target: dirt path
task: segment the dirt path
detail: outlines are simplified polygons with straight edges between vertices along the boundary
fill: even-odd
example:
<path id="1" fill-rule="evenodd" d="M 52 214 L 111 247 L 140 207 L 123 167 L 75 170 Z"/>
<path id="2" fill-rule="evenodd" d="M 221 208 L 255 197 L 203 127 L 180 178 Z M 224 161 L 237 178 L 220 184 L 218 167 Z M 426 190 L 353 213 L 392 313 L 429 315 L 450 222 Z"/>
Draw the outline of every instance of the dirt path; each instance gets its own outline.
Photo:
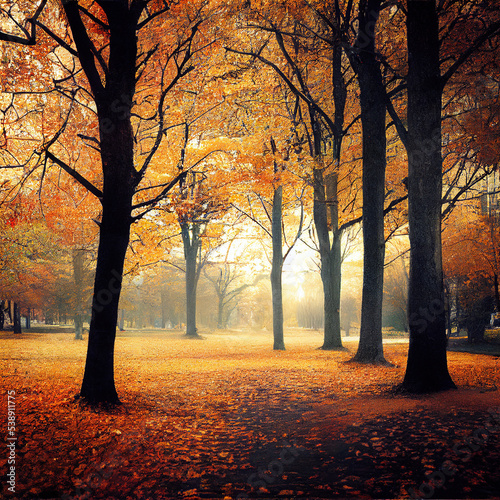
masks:
<path id="1" fill-rule="evenodd" d="M 328 498 L 500 498 L 500 475 L 497 467 L 500 462 L 500 396 L 498 391 L 460 390 L 414 398 L 402 397 L 389 398 L 384 396 L 355 398 L 329 403 L 314 404 L 297 419 L 293 427 L 277 421 L 275 428 L 282 432 L 281 446 L 262 447 L 253 452 L 252 461 L 256 464 L 268 463 L 267 468 L 255 466 L 255 475 L 250 477 L 245 495 L 254 498 L 279 498 L 283 497 Z M 291 461 L 287 466 L 278 464 L 283 456 Z M 488 410 L 495 410 L 493 418 Z M 284 475 L 277 477 L 282 468 Z"/>

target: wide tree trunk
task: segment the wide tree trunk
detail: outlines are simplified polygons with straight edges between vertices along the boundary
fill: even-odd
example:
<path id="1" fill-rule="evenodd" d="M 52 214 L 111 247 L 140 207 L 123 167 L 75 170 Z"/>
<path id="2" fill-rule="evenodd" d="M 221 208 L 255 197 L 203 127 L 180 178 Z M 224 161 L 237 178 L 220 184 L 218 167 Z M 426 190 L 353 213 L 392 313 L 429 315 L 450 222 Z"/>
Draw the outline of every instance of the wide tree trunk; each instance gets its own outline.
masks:
<path id="1" fill-rule="evenodd" d="M 119 183 L 115 176 L 123 165 L 133 167 L 133 155 L 115 162 L 116 152 L 109 154 L 114 164 L 112 168 L 105 169 L 102 219 L 100 227 L 98 254 L 95 276 L 92 311 L 85 371 L 80 396 L 89 403 L 119 403 L 114 382 L 114 347 L 125 256 L 128 247 L 131 221 L 131 203 L 133 191 L 131 184 L 123 183 L 123 178 Z M 116 144 L 124 144 L 122 135 L 117 133 Z M 106 141 L 101 141 L 101 148 L 104 154 Z M 123 177 L 126 177 L 127 168 L 123 168 Z"/>
<path id="2" fill-rule="evenodd" d="M 119 402 L 114 383 L 114 348 L 122 274 L 125 255 L 128 244 L 128 234 L 122 234 L 101 229 L 99 248 L 100 257 L 97 262 L 91 323 L 90 324 L 88 349 L 84 377 L 80 393 L 81 397 L 92 403 L 106 402 L 110 403 Z"/>
<path id="3" fill-rule="evenodd" d="M 272 260 L 271 281 L 272 297 L 273 319 L 273 337 L 274 341 L 273 346 L 273 350 L 285 350 L 283 326 L 282 278 L 283 257 L 282 242 L 282 185 L 278 185 L 274 190 L 272 211 Z"/>
<path id="4" fill-rule="evenodd" d="M 359 31 L 363 36 L 358 38 L 358 43 L 361 39 L 364 45 L 354 66 L 357 74 L 359 83 L 363 142 L 362 148 L 363 152 L 363 230 L 364 254 L 360 340 L 354 360 L 371 363 L 385 363 L 382 339 L 382 313 L 385 246 L 384 225 L 385 178 L 386 160 L 386 116 L 385 93 L 379 62 L 375 54 L 375 29 L 380 9 L 381 0 L 370 0 L 365 3 L 365 11 L 360 13 Z"/>
<path id="5" fill-rule="evenodd" d="M 441 246 L 441 208 L 442 186 L 441 125 L 441 107 L 442 87 L 440 79 L 439 52 L 439 28 L 435 0 L 409 0 L 407 21 L 408 65 L 408 156 L 409 168 L 408 183 L 410 251 L 410 268 L 408 302 L 410 341 L 407 365 L 403 388 L 414 393 L 438 391 L 455 387 L 447 368 L 446 348 L 447 344 Z"/>

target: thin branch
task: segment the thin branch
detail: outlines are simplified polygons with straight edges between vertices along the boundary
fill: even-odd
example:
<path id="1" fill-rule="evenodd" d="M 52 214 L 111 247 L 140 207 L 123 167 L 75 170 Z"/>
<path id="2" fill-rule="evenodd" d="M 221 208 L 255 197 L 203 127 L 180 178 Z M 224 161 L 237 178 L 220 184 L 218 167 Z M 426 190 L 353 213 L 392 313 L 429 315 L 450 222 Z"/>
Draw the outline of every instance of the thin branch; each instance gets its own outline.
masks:
<path id="1" fill-rule="evenodd" d="M 31 24 L 31 33 L 25 28 L 21 26 L 11 17 L 11 18 L 24 34 L 25 34 L 26 38 L 1 32 L 0 33 L 0 40 L 19 44 L 24 45 L 35 45 L 37 41 L 36 38 L 36 25 L 37 21 L 41 14 L 48 0 L 42 0 L 35 13 L 31 18 L 27 19 L 27 22 Z"/>

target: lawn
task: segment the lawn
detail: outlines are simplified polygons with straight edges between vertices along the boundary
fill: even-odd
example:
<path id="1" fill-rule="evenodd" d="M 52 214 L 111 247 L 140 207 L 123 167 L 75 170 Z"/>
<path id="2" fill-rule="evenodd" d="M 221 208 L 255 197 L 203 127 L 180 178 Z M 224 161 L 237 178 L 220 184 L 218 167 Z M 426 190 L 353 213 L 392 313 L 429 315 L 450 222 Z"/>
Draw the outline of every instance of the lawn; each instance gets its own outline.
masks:
<path id="1" fill-rule="evenodd" d="M 389 338 L 384 349 L 393 368 L 346 363 L 356 351 L 357 339 L 344 338 L 345 351 L 318 351 L 323 336 L 317 332 L 294 329 L 285 332 L 286 351 L 273 351 L 270 332 L 235 331 L 203 333 L 203 340 L 187 340 L 177 331 L 144 330 L 118 333 L 116 345 L 116 383 L 123 405 L 111 410 L 98 410 L 80 406 L 74 398 L 82 379 L 87 342 L 74 340 L 71 333 L 24 333 L 20 336 L 0 331 L 0 374 L 3 391 L 3 434 L 7 437 L 7 391 L 15 391 L 15 494 L 7 489 L 8 447 L 0 456 L 0 498 L 162 499 L 167 498 L 222 498 L 500 498 L 500 437 L 499 356 L 449 352 L 449 368 L 459 390 L 413 398 L 396 394 L 391 389 L 403 379 L 408 339 Z"/>

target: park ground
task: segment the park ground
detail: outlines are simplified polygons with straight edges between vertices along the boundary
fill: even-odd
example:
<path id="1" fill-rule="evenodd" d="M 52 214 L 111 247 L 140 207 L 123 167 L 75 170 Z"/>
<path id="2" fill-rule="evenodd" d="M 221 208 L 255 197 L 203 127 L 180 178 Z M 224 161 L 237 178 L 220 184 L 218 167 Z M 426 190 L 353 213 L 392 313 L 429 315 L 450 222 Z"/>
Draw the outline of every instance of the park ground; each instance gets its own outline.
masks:
<path id="1" fill-rule="evenodd" d="M 357 338 L 344 338 L 345 351 L 320 351 L 321 332 L 290 329 L 285 332 L 287 351 L 273 351 L 270 332 L 232 331 L 202 332 L 203 340 L 188 340 L 177 331 L 119 331 L 116 344 L 116 385 L 123 405 L 107 409 L 94 409 L 80 405 L 75 399 L 83 374 L 87 342 L 74 340 L 71 332 L 30 332 L 19 335 L 0 331 L 0 376 L 2 391 L 2 433 L 7 437 L 7 391 L 14 391 L 15 429 L 15 492 L 8 491 L 8 446 L 0 454 L 0 498 L 131 499 L 354 498 L 500 498 L 500 359 L 498 350 L 485 354 L 449 352 L 449 370 L 459 389 L 438 394 L 407 397 L 393 390 L 403 380 L 408 342 L 407 338 L 388 337 L 384 350 L 393 367 L 346 364 L 356 351 Z"/>

